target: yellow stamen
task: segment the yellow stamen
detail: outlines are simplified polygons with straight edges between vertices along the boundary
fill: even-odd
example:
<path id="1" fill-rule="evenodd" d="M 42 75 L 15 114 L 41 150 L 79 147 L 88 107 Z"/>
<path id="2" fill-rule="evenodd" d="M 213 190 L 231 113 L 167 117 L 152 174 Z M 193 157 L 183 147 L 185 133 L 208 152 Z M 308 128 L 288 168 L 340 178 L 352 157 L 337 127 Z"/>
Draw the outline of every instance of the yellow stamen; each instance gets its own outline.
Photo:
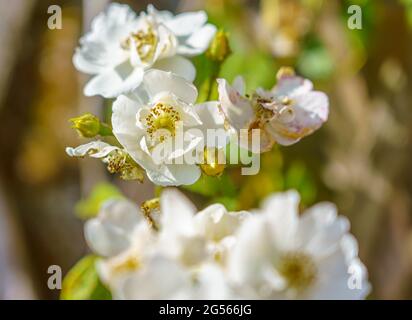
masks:
<path id="1" fill-rule="evenodd" d="M 130 49 L 131 45 L 134 45 L 137 52 L 142 62 L 149 62 L 152 58 L 155 53 L 158 40 L 156 35 L 153 31 L 152 27 L 149 26 L 146 31 L 140 30 L 136 32 L 131 34 L 122 44 L 122 48 L 126 50 Z"/>
<path id="2" fill-rule="evenodd" d="M 160 200 L 159 198 L 155 198 L 146 201 L 141 204 L 141 210 L 143 214 L 147 220 L 149 224 L 154 230 L 158 231 L 159 228 L 154 218 L 153 219 L 153 214 L 159 214 L 160 212 Z"/>
<path id="3" fill-rule="evenodd" d="M 138 180 L 139 182 L 143 182 L 144 176 L 144 172 L 142 168 L 136 163 L 134 161 L 125 151 L 117 150 L 111 154 L 104 159 L 104 161 L 107 165 L 107 170 L 111 173 L 120 173 L 120 177 L 124 180 Z"/>
<path id="4" fill-rule="evenodd" d="M 293 68 L 289 67 L 281 67 L 277 73 L 277 78 L 278 80 L 284 77 L 290 77 L 295 75 L 295 72 Z"/>
<path id="5" fill-rule="evenodd" d="M 126 257 L 125 258 L 121 257 L 117 258 L 119 259 L 113 260 L 111 261 L 112 265 L 112 272 L 117 274 L 126 272 L 135 271 L 141 267 L 141 262 L 138 256 L 134 254 L 130 254 Z"/>
<path id="6" fill-rule="evenodd" d="M 177 112 L 172 105 L 171 106 L 160 102 L 151 108 L 149 113 L 144 120 L 147 126 L 147 132 L 152 139 L 158 138 L 156 139 L 162 142 L 166 139 L 168 135 L 175 136 L 176 132 L 176 122 L 181 120 L 178 110 Z M 167 132 L 163 131 L 166 130 Z"/>

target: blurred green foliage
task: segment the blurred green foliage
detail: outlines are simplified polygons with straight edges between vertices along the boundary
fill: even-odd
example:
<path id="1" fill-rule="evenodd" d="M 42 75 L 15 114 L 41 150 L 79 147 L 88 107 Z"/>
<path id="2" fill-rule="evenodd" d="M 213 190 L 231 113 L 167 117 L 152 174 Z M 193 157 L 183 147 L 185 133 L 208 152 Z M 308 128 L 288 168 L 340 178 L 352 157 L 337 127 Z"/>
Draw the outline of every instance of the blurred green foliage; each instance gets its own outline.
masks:
<path id="1" fill-rule="evenodd" d="M 325 80 L 329 78 L 332 74 L 334 70 L 335 64 L 332 58 L 327 49 L 320 40 L 312 36 L 310 39 L 306 41 L 306 45 L 299 56 L 297 60 L 297 68 L 300 74 L 312 80 Z"/>
<path id="2" fill-rule="evenodd" d="M 226 79 L 231 82 L 236 76 L 241 75 L 245 77 L 246 84 L 249 89 L 255 89 L 260 86 L 263 87 L 271 87 L 274 83 L 278 66 L 275 59 L 268 52 L 261 49 L 256 43 L 256 37 L 251 35 L 250 31 L 252 22 L 244 4 L 240 1 L 230 1 L 226 0 L 221 2 L 220 6 L 211 5 L 206 7 L 210 21 L 218 26 L 228 32 L 230 47 L 233 53 L 222 65 L 219 76 Z"/>
<path id="3" fill-rule="evenodd" d="M 403 4 L 405 7 L 406 13 L 406 17 L 409 25 L 412 29 L 412 0 L 399 0 L 401 4 Z"/>
<path id="4" fill-rule="evenodd" d="M 108 183 L 101 183 L 96 185 L 90 193 L 87 198 L 81 200 L 76 204 L 75 208 L 75 212 L 77 216 L 83 219 L 88 219 L 96 216 L 103 202 L 110 199 L 116 199 L 123 198 L 122 194 L 117 187 L 112 184 Z"/>
<path id="5" fill-rule="evenodd" d="M 65 300 L 111 300 L 111 295 L 108 289 L 100 282 L 96 268 L 96 262 L 100 259 L 96 256 L 92 255 L 88 255 L 82 259 L 68 272 L 63 281 L 60 299 Z"/>

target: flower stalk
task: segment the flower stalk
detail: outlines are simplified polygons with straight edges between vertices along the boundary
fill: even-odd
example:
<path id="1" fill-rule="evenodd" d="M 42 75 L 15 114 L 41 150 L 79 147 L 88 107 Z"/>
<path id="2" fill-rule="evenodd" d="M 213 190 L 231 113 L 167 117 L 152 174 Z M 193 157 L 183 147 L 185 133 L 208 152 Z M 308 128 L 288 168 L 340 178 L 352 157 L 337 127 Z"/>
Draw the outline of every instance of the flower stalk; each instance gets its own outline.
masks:
<path id="1" fill-rule="evenodd" d="M 205 80 L 205 91 L 206 93 L 203 101 L 208 101 L 213 100 L 213 97 L 218 95 L 217 94 L 216 79 L 218 78 L 221 71 L 221 67 L 224 62 L 229 57 L 232 52 L 230 46 L 228 38 L 228 34 L 223 30 L 219 30 L 216 34 L 209 47 L 206 53 L 206 57 L 210 63 L 209 67 L 210 73 L 209 77 Z"/>

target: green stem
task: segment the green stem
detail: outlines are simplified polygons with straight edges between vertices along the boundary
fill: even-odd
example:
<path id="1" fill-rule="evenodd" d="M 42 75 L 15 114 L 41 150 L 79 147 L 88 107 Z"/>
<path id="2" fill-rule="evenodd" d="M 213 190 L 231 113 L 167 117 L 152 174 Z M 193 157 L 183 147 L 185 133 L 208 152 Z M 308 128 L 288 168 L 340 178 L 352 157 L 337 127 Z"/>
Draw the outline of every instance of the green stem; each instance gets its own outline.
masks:
<path id="1" fill-rule="evenodd" d="M 216 80 L 218 77 L 220 73 L 221 69 L 221 63 L 217 63 L 215 66 L 214 71 L 210 77 L 209 76 L 208 92 L 206 96 L 206 101 L 210 101 L 212 97 L 214 89 L 216 85 Z"/>
<path id="2" fill-rule="evenodd" d="M 111 126 L 105 123 L 100 122 L 102 123 L 100 123 L 99 135 L 104 136 L 113 136 L 113 134 Z"/>

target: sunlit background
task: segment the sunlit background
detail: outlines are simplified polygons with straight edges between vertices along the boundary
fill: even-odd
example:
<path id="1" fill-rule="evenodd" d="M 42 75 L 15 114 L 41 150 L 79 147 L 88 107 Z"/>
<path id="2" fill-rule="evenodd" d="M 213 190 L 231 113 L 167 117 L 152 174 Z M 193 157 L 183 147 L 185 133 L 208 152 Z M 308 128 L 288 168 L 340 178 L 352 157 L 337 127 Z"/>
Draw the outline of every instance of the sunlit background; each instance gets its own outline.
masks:
<path id="1" fill-rule="evenodd" d="M 245 75 L 248 92 L 259 86 L 270 88 L 274 83 L 277 70 L 282 65 L 294 66 L 298 73 L 314 81 L 317 89 L 327 92 L 330 97 L 330 120 L 321 130 L 292 147 L 279 147 L 263 155 L 261 172 L 255 176 L 240 176 L 238 170 L 229 170 L 221 179 L 205 178 L 184 190 L 201 207 L 211 202 L 221 202 L 231 209 L 245 209 L 257 206 L 262 198 L 271 192 L 294 188 L 301 192 L 304 207 L 323 200 L 335 202 L 341 213 L 349 218 L 360 245 L 360 256 L 368 268 L 373 289 L 370 299 L 399 299 L 412 298 L 412 80 L 412 1 L 408 0 L 323 0 L 263 0 L 259 1 L 223 0 L 151 1 L 158 8 L 177 12 L 203 9 L 207 11 L 210 21 L 229 33 L 233 54 L 224 64 L 221 75 L 231 81 L 238 74 Z M 73 67 L 72 56 L 81 34 L 89 28 L 90 19 L 103 9 L 108 1 L 88 0 L 56 1 L 0 0 L 0 247 L 0 298 L 58 298 L 59 291 L 47 288 L 48 266 L 59 265 L 65 274 L 73 264 L 88 252 L 83 238 L 82 219 L 95 211 L 100 199 L 107 194 L 123 193 L 139 204 L 154 195 L 154 186 L 149 183 L 123 182 L 107 173 L 102 163 L 88 159 L 76 160 L 65 155 L 64 148 L 85 142 L 70 127 L 68 119 L 87 111 L 107 119 L 110 102 L 96 97 L 87 99 L 81 91 L 88 76 L 79 74 Z M 61 5 L 63 17 L 62 30 L 51 30 L 47 27 L 48 7 L 53 4 Z M 348 6 L 358 4 L 362 10 L 362 30 L 348 29 Z M 149 1 L 125 1 L 137 11 L 145 9 Z M 201 56 L 195 63 L 202 64 Z"/>

